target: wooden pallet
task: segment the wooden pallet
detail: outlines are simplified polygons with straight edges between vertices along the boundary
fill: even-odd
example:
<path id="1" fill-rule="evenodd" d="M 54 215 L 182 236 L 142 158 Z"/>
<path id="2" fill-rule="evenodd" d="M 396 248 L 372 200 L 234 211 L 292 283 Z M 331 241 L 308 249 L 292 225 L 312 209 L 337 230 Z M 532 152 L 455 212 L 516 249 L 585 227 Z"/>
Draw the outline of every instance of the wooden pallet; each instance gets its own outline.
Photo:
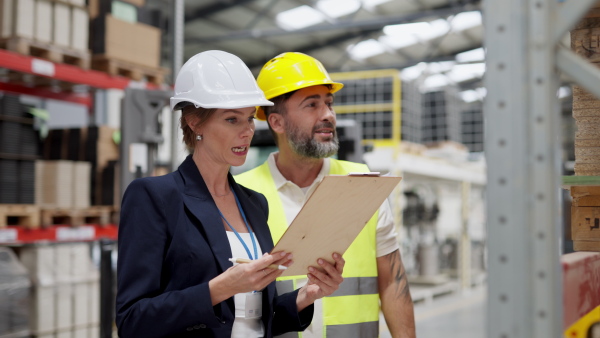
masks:
<path id="1" fill-rule="evenodd" d="M 61 224 L 75 226 L 79 226 L 85 224 L 97 224 L 102 226 L 114 223 L 115 213 L 114 207 L 110 206 L 92 206 L 92 207 L 81 209 L 41 209 L 41 221 L 44 226 L 49 226 L 57 224 Z"/>
<path id="2" fill-rule="evenodd" d="M 0 204 L 0 228 L 4 228 L 8 225 L 17 225 L 32 229 L 40 227 L 40 214 L 39 209 L 36 205 L 16 204 Z"/>
<path id="3" fill-rule="evenodd" d="M 17 37 L 12 37 L 0 40 L 0 48 L 26 55 L 49 60 L 53 62 L 73 65 L 85 69 L 90 69 L 90 53 L 87 51 L 82 51 L 37 41 L 32 39 Z"/>
<path id="4" fill-rule="evenodd" d="M 164 82 L 164 78 L 168 71 L 167 69 L 158 67 L 151 67 L 137 64 L 130 62 L 112 58 L 110 58 L 104 55 L 94 55 L 92 58 L 92 69 L 106 72 L 111 75 L 127 77 L 135 81 L 141 81 L 145 79 L 147 82 L 157 85 L 162 85 Z"/>

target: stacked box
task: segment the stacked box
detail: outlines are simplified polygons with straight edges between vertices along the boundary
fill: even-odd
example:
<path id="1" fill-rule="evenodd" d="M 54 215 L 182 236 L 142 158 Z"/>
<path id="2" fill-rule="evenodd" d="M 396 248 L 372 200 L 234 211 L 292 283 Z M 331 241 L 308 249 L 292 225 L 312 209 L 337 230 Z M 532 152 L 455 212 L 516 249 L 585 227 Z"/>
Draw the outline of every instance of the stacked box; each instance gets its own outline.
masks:
<path id="1" fill-rule="evenodd" d="M 48 0 L 36 0 L 35 5 L 34 36 L 36 40 L 41 42 L 52 43 L 53 23 L 53 3 Z"/>
<path id="2" fill-rule="evenodd" d="M 73 193 L 72 195 L 73 199 L 72 206 L 79 209 L 86 208 L 90 207 L 90 191 L 91 169 L 91 162 L 80 162 L 73 162 Z"/>
<path id="3" fill-rule="evenodd" d="M 118 179 L 117 164 L 120 155 L 119 146 L 114 142 L 113 135 L 119 129 L 106 126 L 94 126 L 87 128 L 55 129 L 50 131 L 43 145 L 43 157 L 48 160 L 68 160 L 90 162 L 89 178 L 82 168 L 73 170 L 78 170 L 87 177 L 76 178 L 73 188 L 78 191 L 72 197 L 78 202 L 74 204 L 76 208 L 82 208 L 92 205 L 114 205 L 120 200 L 120 189 L 115 185 Z M 79 197 L 86 193 L 83 191 L 88 191 L 88 197 L 84 199 Z M 39 171 L 38 180 L 44 179 Z M 83 186 L 84 182 L 89 182 L 89 186 Z M 41 200 L 39 195 L 37 200 Z"/>
<path id="4" fill-rule="evenodd" d="M 109 60 L 122 61 L 137 65 L 153 68 L 160 68 L 161 31 L 156 25 L 160 25 L 162 13 L 158 11 L 151 11 L 144 8 L 145 1 L 139 0 L 127 0 L 123 1 L 111 0 L 89 0 L 89 14 L 91 22 L 91 30 L 90 47 L 92 54 L 97 55 Z"/>
<path id="5" fill-rule="evenodd" d="M 118 129 L 104 126 L 98 127 L 91 127 L 87 129 L 86 150 L 86 156 L 85 160 L 92 163 L 91 192 L 91 198 L 94 205 L 111 205 L 115 202 L 114 198 L 106 197 L 107 196 L 114 196 L 116 194 L 114 188 L 117 177 L 115 173 L 116 164 L 110 165 L 118 161 L 120 153 L 118 145 L 113 141 L 113 134 Z"/>
<path id="6" fill-rule="evenodd" d="M 53 8 L 53 44 L 58 46 L 65 47 L 70 47 L 70 34 L 73 27 L 71 27 L 71 15 L 70 6 L 59 2 L 55 2 Z"/>
<path id="7" fill-rule="evenodd" d="M 108 13 L 108 15 L 96 18 L 93 23 L 91 44 L 92 53 L 96 55 L 102 55 L 109 59 L 119 60 L 153 68 L 158 68 L 160 64 L 160 54 L 161 34 L 160 29 L 145 24 L 128 22 L 114 17 Z"/>
<path id="8" fill-rule="evenodd" d="M 19 165 L 18 192 L 18 204 L 35 204 L 35 160 L 22 160 L 17 164 Z"/>
<path id="9" fill-rule="evenodd" d="M 0 120 L 0 153 L 9 154 L 13 154 L 18 155 L 20 150 L 20 143 L 21 127 L 22 123 L 14 122 L 10 121 Z"/>
<path id="10" fill-rule="evenodd" d="M 0 158 L 0 203 L 5 204 L 13 204 L 18 203 L 18 180 L 19 176 L 18 169 L 18 161 L 14 160 L 9 160 Z"/>
<path id="11" fill-rule="evenodd" d="M 89 17 L 86 9 L 82 8 L 73 7 L 71 10 L 71 28 L 70 45 L 73 49 L 85 51 L 88 50 L 89 38 L 89 29 L 76 29 L 79 27 L 89 27 Z"/>
<path id="12" fill-rule="evenodd" d="M 26 269 L 18 260 L 16 256 L 9 247 L 0 247 L 0 337 L 17 335 L 24 336 L 29 332 L 29 322 L 28 305 L 31 300 L 30 295 L 30 291 L 31 283 Z"/>
<path id="13" fill-rule="evenodd" d="M 600 186 L 571 186 L 572 203 L 571 210 L 571 236 L 575 251 L 600 251 Z"/>
<path id="14" fill-rule="evenodd" d="M 34 283 L 33 294 L 33 301 L 29 309 L 31 321 L 31 330 L 36 337 L 42 337 L 46 335 L 50 337 L 87 337 L 91 327 L 99 327 L 99 272 L 91 260 L 89 247 L 88 243 L 65 243 L 57 245 L 24 246 L 21 252 L 21 260 L 24 266 L 28 267 Z"/>
<path id="15" fill-rule="evenodd" d="M 36 164 L 42 168 L 35 168 L 40 180 L 36 182 L 36 191 L 41 192 L 35 195 L 41 199 L 35 202 L 42 208 L 71 208 L 73 203 L 73 161 L 58 160 L 56 161 L 37 161 Z"/>
<path id="16" fill-rule="evenodd" d="M 31 20 L 32 15 L 35 11 L 35 4 L 34 0 L 0 0 L 0 13 L 2 14 L 0 17 L 0 38 L 16 37 L 29 38 L 34 38 L 34 20 Z"/>

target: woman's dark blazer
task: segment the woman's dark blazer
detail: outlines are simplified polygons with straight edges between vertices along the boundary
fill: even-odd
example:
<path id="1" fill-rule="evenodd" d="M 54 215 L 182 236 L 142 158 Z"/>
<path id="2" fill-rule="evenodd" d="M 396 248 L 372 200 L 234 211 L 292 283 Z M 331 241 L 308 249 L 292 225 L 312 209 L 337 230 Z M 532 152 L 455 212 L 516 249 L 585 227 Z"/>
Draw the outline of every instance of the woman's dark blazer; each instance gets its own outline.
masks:
<path id="1" fill-rule="evenodd" d="M 119 230 L 117 276 L 116 321 L 120 338 L 149 337 L 230 337 L 235 314 L 233 297 L 212 307 L 208 283 L 213 278 L 233 265 L 228 260 L 232 255 L 227 236 L 217 208 L 192 158 L 188 156 L 178 170 L 165 176 L 137 179 L 129 185 L 123 197 Z M 263 290 L 263 319 L 266 338 L 289 331 L 300 331 L 305 329 L 312 319 L 313 305 L 298 313 L 296 305 L 297 290 L 278 296 L 273 282 Z M 236 184 L 230 174 L 229 181 L 238 198 L 263 252 L 268 252 L 274 247 L 267 224 L 268 206 L 265 196 Z"/>

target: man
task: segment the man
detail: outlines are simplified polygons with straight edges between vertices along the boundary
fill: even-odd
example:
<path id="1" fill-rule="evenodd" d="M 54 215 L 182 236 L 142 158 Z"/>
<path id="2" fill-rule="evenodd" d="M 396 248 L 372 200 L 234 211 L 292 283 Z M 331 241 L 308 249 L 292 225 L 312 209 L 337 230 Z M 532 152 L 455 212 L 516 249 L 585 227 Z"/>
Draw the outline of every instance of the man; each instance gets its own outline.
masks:
<path id="1" fill-rule="evenodd" d="M 257 118 L 267 120 L 280 152 L 271 154 L 267 161 L 260 166 L 235 177 L 238 183 L 262 193 L 268 198 L 270 212 L 268 222 L 273 239 L 276 243 L 325 175 L 370 171 L 366 165 L 330 159 L 338 151 L 338 141 L 336 133 L 336 117 L 333 107 L 333 94 L 342 88 L 343 84 L 332 81 L 324 67 L 318 60 L 302 53 L 283 53 L 268 61 L 260 72 L 257 81 L 268 100 L 274 102 L 274 106 L 258 108 Z M 379 304 L 393 337 L 415 337 L 413 305 L 405 272 L 401 259 L 389 203 L 386 201 L 365 227 L 344 255 L 346 263 L 343 275 L 344 280 L 336 292 L 316 304 L 312 325 L 302 333 L 302 337 L 350 337 L 379 337 Z M 306 282 L 306 276 L 278 278 L 277 287 L 282 292 L 296 288 Z"/>

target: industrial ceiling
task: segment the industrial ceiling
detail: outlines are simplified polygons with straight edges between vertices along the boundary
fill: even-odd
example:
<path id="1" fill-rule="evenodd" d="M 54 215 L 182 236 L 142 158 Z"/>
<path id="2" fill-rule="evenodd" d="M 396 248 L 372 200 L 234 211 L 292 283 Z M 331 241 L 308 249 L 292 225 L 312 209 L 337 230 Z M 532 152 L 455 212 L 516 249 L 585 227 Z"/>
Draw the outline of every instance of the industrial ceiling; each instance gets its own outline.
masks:
<path id="1" fill-rule="evenodd" d="M 439 62 L 452 61 L 452 65 L 464 63 L 482 62 L 483 54 L 482 48 L 483 31 L 479 0 L 229 0 L 186 0 L 185 5 L 184 56 L 186 60 L 198 52 L 214 49 L 224 50 L 239 55 L 256 75 L 264 63 L 277 54 L 289 51 L 303 52 L 319 59 L 330 72 L 381 69 L 387 68 L 404 69 L 425 62 Z M 466 56 L 462 60 L 456 56 L 462 53 Z M 477 54 L 474 59 L 467 56 Z"/>

